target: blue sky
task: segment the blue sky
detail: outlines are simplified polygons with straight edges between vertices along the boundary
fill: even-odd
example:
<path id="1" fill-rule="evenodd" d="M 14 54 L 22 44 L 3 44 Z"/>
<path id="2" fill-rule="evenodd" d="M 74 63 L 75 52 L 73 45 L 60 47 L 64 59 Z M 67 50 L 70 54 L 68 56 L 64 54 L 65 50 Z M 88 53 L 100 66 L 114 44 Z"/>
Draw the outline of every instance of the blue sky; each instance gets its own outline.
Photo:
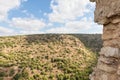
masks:
<path id="1" fill-rule="evenodd" d="M 85 34 L 92 33 L 102 33 L 102 26 L 95 23 L 94 22 L 94 13 L 95 3 L 90 3 L 89 0 L 0 0 L 0 34 L 1 36 L 10 35 L 30 34 L 34 34 L 53 33 L 87 33 Z"/>

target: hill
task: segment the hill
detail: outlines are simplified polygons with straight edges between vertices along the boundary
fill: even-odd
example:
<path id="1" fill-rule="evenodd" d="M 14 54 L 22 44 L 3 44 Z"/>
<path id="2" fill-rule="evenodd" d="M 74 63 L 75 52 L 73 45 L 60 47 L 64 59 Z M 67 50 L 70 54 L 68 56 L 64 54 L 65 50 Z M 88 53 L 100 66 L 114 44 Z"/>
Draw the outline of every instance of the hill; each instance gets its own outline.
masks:
<path id="1" fill-rule="evenodd" d="M 92 70 L 92 67 L 95 65 L 96 61 L 96 54 L 86 48 L 82 42 L 81 43 L 80 38 L 78 38 L 72 35 L 52 34 L 47 35 L 41 34 L 43 35 L 35 35 L 21 36 L 1 37 L 0 38 L 0 80 L 89 80 L 88 77 Z"/>
<path id="2" fill-rule="evenodd" d="M 71 34 L 76 37 L 82 42 L 83 42 L 84 45 L 91 50 L 96 53 L 100 52 L 100 50 L 102 47 L 103 42 L 101 38 L 103 36 L 100 34 Z"/>

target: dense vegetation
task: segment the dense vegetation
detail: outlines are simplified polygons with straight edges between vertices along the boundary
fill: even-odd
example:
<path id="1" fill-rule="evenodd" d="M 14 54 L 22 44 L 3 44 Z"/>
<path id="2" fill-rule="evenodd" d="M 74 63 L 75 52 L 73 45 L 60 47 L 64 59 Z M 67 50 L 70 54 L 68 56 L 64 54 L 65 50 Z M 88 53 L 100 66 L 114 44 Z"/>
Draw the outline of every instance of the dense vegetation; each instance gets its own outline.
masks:
<path id="1" fill-rule="evenodd" d="M 0 37 L 0 80 L 44 80 L 89 80 L 89 75 L 92 71 L 92 67 L 96 64 L 96 60 L 97 60 L 96 54 L 86 48 L 83 43 L 79 39 L 74 36 L 70 35 L 55 35 L 50 34 L 52 35 L 36 35 L 22 36 L 4 37 Z"/>
<path id="2" fill-rule="evenodd" d="M 85 46 L 93 51 L 93 52 L 98 53 L 100 50 L 102 46 L 103 42 L 101 38 L 102 35 L 100 34 L 71 34 L 74 36 L 78 38 L 79 40 L 80 38 L 80 41 L 84 43 Z"/>

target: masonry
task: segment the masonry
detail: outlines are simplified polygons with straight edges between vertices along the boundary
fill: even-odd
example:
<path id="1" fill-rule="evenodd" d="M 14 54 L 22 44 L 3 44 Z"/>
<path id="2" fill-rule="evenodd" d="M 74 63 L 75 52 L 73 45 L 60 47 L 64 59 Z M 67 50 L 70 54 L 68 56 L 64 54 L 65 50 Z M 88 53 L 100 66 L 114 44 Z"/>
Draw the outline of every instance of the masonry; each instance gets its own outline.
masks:
<path id="1" fill-rule="evenodd" d="M 90 0 L 91 2 L 95 2 L 96 4 L 96 8 L 94 14 L 95 16 L 94 21 L 99 24 L 103 25 L 103 37 L 102 35 L 103 43 L 103 47 L 100 52 L 100 56 L 98 60 L 97 66 L 95 67 L 93 72 L 90 76 L 90 79 L 93 80 L 120 80 L 120 0 Z"/>

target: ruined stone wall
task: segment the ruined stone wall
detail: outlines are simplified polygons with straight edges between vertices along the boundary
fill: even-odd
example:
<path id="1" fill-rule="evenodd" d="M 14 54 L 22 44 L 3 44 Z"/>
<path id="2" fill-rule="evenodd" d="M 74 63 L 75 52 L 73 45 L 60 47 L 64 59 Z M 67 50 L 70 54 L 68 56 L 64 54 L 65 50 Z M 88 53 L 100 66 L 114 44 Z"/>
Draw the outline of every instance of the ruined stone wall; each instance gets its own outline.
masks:
<path id="1" fill-rule="evenodd" d="M 90 79 L 93 80 L 120 80 L 120 0 L 91 0 L 89 1 L 96 2 L 95 17 L 94 21 L 98 23 L 98 24 L 102 24 L 103 26 L 103 37 L 102 35 L 103 43 L 103 48 L 101 49 L 100 56 L 98 60 L 98 62 L 96 68 L 95 68 L 93 73 L 90 75 Z"/>

